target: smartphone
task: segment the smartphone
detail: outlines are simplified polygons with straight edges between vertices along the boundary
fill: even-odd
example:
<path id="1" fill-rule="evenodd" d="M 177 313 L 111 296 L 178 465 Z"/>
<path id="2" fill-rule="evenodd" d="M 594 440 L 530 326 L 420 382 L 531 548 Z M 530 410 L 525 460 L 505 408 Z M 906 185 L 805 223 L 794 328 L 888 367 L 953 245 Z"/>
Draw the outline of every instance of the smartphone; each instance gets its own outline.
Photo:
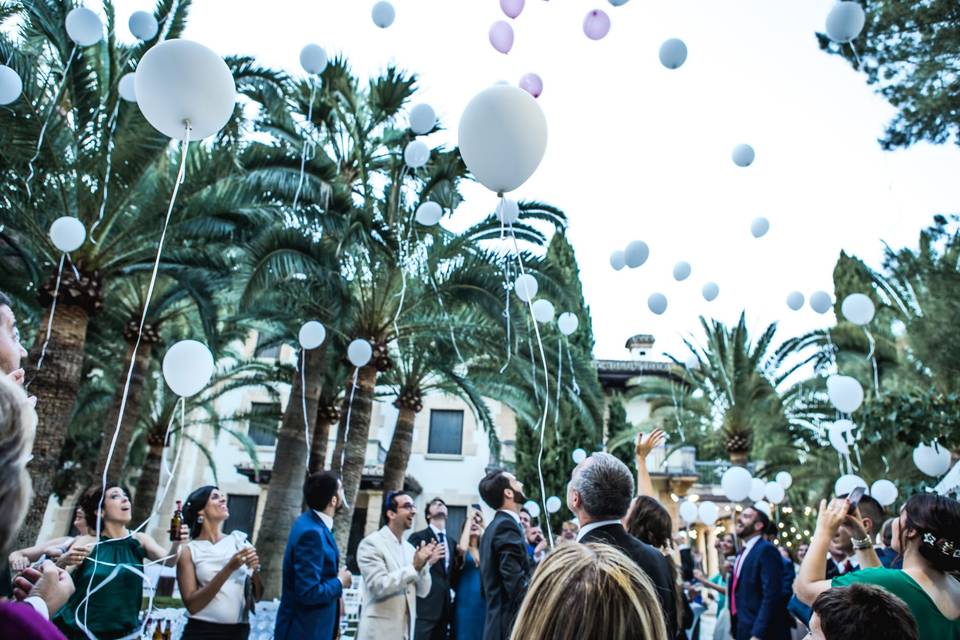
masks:
<path id="1" fill-rule="evenodd" d="M 849 513 L 853 514 L 862 498 L 865 494 L 865 488 L 861 486 L 858 486 L 851 491 L 847 497 L 847 499 L 850 503 L 849 509 Z"/>
<path id="2" fill-rule="evenodd" d="M 481 505 L 479 503 L 475 503 L 469 506 L 472 508 L 478 511 L 482 511 Z"/>

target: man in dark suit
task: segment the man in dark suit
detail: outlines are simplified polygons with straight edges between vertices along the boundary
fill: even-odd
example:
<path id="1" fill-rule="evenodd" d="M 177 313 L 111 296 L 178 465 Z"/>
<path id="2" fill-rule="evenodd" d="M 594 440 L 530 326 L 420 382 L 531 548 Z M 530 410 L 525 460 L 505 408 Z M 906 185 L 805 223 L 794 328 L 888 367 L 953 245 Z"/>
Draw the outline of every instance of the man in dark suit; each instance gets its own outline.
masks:
<path id="1" fill-rule="evenodd" d="M 502 469 L 495 469 L 487 474 L 479 485 L 480 496 L 487 505 L 496 511 L 496 515 L 483 534 L 480 544 L 481 568 L 481 594 L 487 602 L 487 610 L 483 636 L 484 640 L 507 640 L 510 636 L 515 619 L 528 586 L 531 566 L 519 514 L 521 507 L 526 500 L 523 491 L 523 485 L 510 473 Z"/>
<path id="2" fill-rule="evenodd" d="M 764 512 L 749 506 L 741 512 L 736 525 L 736 531 L 742 546 L 734 564 L 734 571 L 731 580 L 730 607 L 732 619 L 732 631 L 736 640 L 787 640 L 789 636 L 789 620 L 784 596 L 783 561 L 778 549 L 764 538 L 764 534 L 771 526 L 769 517 Z"/>
<path id="3" fill-rule="evenodd" d="M 425 514 L 428 524 L 426 528 L 411 535 L 407 541 L 417 549 L 423 543 L 437 542 L 445 551 L 443 559 L 431 566 L 431 590 L 425 598 L 417 598 L 415 632 L 415 640 L 447 640 L 450 635 L 450 625 L 452 621 L 452 608 L 451 589 L 455 581 L 456 549 L 455 541 L 449 536 L 446 527 L 448 516 L 448 507 L 442 499 L 436 498 L 427 504 Z"/>
<path id="4" fill-rule="evenodd" d="M 581 526 L 577 540 L 582 543 L 605 543 L 617 548 L 629 556 L 650 579 L 656 589 L 670 639 L 676 638 L 678 630 L 677 599 L 677 586 L 672 579 L 668 559 L 657 550 L 627 533 L 621 522 L 629 507 L 634 491 L 633 475 L 625 464 L 612 455 L 603 452 L 593 454 L 574 468 L 567 491 L 567 506 L 576 515 Z"/>
<path id="5" fill-rule="evenodd" d="M 332 533 L 333 519 L 336 511 L 344 505 L 342 486 L 337 476 L 326 470 L 309 476 L 304 485 L 304 500 L 309 508 L 298 517 L 292 528 L 284 554 L 281 599 L 277 613 L 274 637 L 278 640 L 334 640 L 338 631 L 338 608 L 343 589 L 351 586 L 351 574 L 345 569 L 338 573 L 339 553 Z"/>

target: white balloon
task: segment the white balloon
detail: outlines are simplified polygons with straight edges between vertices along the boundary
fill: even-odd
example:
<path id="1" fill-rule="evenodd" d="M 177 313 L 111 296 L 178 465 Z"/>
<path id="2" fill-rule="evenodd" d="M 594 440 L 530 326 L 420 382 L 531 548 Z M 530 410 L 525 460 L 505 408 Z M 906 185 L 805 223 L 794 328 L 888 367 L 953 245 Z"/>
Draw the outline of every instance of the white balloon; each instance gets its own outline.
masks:
<path id="1" fill-rule="evenodd" d="M 713 501 L 705 501 L 699 504 L 698 512 L 700 521 L 709 526 L 714 525 L 719 516 L 719 508 Z"/>
<path id="2" fill-rule="evenodd" d="M 688 501 L 683 501 L 679 507 L 679 514 L 683 521 L 688 525 L 696 522 L 699 515 L 698 507 L 696 503 Z"/>
<path id="3" fill-rule="evenodd" d="M 842 455 L 849 455 L 850 451 L 849 447 L 853 440 L 852 433 L 856 426 L 851 420 L 841 419 L 832 423 L 827 427 L 828 439 L 831 445 L 836 451 Z"/>
<path id="4" fill-rule="evenodd" d="M 699 358 L 695 355 L 691 355 L 686 359 L 685 364 L 685 368 L 692 370 L 696 370 L 700 368 L 700 362 Z"/>
<path id="5" fill-rule="evenodd" d="M 236 87 L 232 74 L 223 59 L 207 47 L 189 40 L 175 39 L 156 44 L 146 52 L 137 67 L 135 91 L 140 109 L 147 121 L 164 135 L 183 141 L 187 122 L 191 126 L 190 140 L 199 140 L 215 134 L 226 125 L 232 115 L 236 99 Z"/>
<path id="6" fill-rule="evenodd" d="M 501 198 L 497 213 L 498 217 L 504 225 L 510 226 L 519 220 L 520 212 L 519 206 L 516 201 L 506 198 Z"/>
<path id="7" fill-rule="evenodd" d="M 545 153 L 547 141 L 547 126 L 546 119 L 536 99 L 522 89 L 508 85 L 494 85 L 475 96 L 466 107 L 459 123 L 459 148 L 465 164 L 476 179 L 489 189 L 498 193 L 512 192 L 526 182 L 538 167 Z"/>
<path id="8" fill-rule="evenodd" d="M 524 507 L 531 516 L 533 518 L 538 518 L 540 514 L 540 509 L 539 504 L 532 500 L 530 500 L 524 503 Z"/>
<path id="9" fill-rule="evenodd" d="M 672 38 L 665 41 L 661 46 L 659 52 L 659 59 L 663 66 L 669 69 L 676 69 L 683 65 L 687 57 L 687 48 L 683 40 Z"/>
<path id="10" fill-rule="evenodd" d="M 625 265 L 625 255 L 624 251 L 620 250 L 616 250 L 611 253 L 609 261 L 611 266 L 614 270 L 618 271 L 623 269 Z"/>
<path id="11" fill-rule="evenodd" d="M 130 17 L 128 21 L 128 27 L 132 35 L 140 40 L 147 41 L 153 39 L 157 34 L 159 30 L 159 24 L 153 15 L 144 11 L 136 11 Z"/>
<path id="12" fill-rule="evenodd" d="M 831 297 L 826 291 L 817 291 L 810 295 L 809 303 L 812 309 L 819 314 L 825 314 L 831 309 L 833 305 Z"/>
<path id="13" fill-rule="evenodd" d="M 748 496 L 750 500 L 755 502 L 764 499 L 766 492 L 766 482 L 759 478 L 752 478 L 750 491 Z"/>
<path id="14" fill-rule="evenodd" d="M 543 299 L 538 299 L 532 302 L 532 312 L 535 319 L 541 323 L 548 323 L 552 321 L 554 317 L 555 311 L 554 305 L 549 300 Z"/>
<path id="15" fill-rule="evenodd" d="M 94 45 L 103 39 L 103 24 L 99 16 L 93 11 L 84 7 L 77 7 L 67 14 L 65 25 L 68 36 L 78 45 L 82 47 Z"/>
<path id="16" fill-rule="evenodd" d="M 215 371 L 215 365 L 213 356 L 207 346 L 200 342 L 193 340 L 183 340 L 174 344 L 165 354 L 162 363 L 162 373 L 167 384 L 176 395 L 183 397 L 189 397 L 195 395 L 208 385 Z"/>
<path id="17" fill-rule="evenodd" d="M 572 334 L 577 330 L 579 323 L 578 317 L 573 312 L 563 312 L 558 318 L 558 328 L 562 334 L 568 336 Z"/>
<path id="18" fill-rule="evenodd" d="M 536 279 L 531 274 L 522 274 L 515 280 L 514 289 L 518 298 L 524 302 L 528 302 L 535 298 L 539 288 Z"/>
<path id="19" fill-rule="evenodd" d="M 691 275 L 691 266 L 688 262 L 680 261 L 675 264 L 673 268 L 673 278 L 677 281 L 684 281 Z"/>
<path id="20" fill-rule="evenodd" d="M 859 293 L 855 293 L 847 296 L 843 301 L 841 305 L 841 311 L 845 318 L 852 323 L 861 326 L 869 324 L 875 316 L 875 307 L 871 299 L 864 294 Z"/>
<path id="21" fill-rule="evenodd" d="M 650 311 L 657 315 L 661 315 L 666 311 L 668 303 L 666 296 L 661 293 L 654 293 L 649 296 L 648 301 L 648 307 Z"/>
<path id="22" fill-rule="evenodd" d="M 769 517 L 771 516 L 771 505 L 767 502 L 763 500 L 754 502 L 752 506 L 755 510 L 760 511 L 764 513 Z"/>
<path id="23" fill-rule="evenodd" d="M 354 339 L 348 346 L 347 355 L 350 363 L 359 368 L 368 364 L 372 357 L 372 347 L 369 341 L 364 339 Z"/>
<path id="24" fill-rule="evenodd" d="M 740 144 L 735 146 L 732 152 L 732 159 L 735 164 L 740 167 L 747 167 L 751 165 L 755 158 L 755 151 L 749 144 Z"/>
<path id="25" fill-rule="evenodd" d="M 421 204 L 416 210 L 415 217 L 417 222 L 425 226 L 432 226 L 438 223 L 442 217 L 443 211 L 441 205 L 435 202 L 428 201 Z"/>
<path id="26" fill-rule="evenodd" d="M 414 106 L 409 113 L 409 122 L 411 130 L 418 135 L 428 134 L 436 126 L 436 115 L 434 109 L 428 104 L 421 103 Z"/>
<path id="27" fill-rule="evenodd" d="M 790 309 L 795 311 L 799 310 L 803 307 L 805 300 L 805 296 L 800 291 L 794 291 L 789 293 L 786 300 L 787 305 Z"/>
<path id="28" fill-rule="evenodd" d="M 854 474 L 846 474 L 839 477 L 835 483 L 834 492 L 835 496 L 847 495 L 858 487 L 868 488 L 867 483 L 860 477 Z"/>
<path id="29" fill-rule="evenodd" d="M 86 231 L 84 226 L 80 220 L 74 217 L 66 216 L 57 219 L 52 223 L 49 232 L 49 237 L 56 248 L 61 251 L 67 253 L 73 252 L 82 246 L 86 237 Z"/>
<path id="30" fill-rule="evenodd" d="M 393 23 L 395 19 L 395 8 L 388 2 L 384 1 L 380 1 L 373 6 L 371 14 L 374 24 L 379 27 L 384 29 L 390 27 Z"/>
<path id="31" fill-rule="evenodd" d="M 704 284 L 702 288 L 702 294 L 704 298 L 707 302 L 711 302 L 717 298 L 719 294 L 719 286 L 713 282 L 709 282 Z"/>
<path id="32" fill-rule="evenodd" d="M 752 481 L 752 477 L 749 471 L 743 467 L 735 466 L 726 470 L 723 474 L 721 480 L 721 488 L 728 499 L 733 502 L 738 502 L 746 499 L 749 495 Z"/>
<path id="33" fill-rule="evenodd" d="M 776 474 L 775 479 L 778 484 L 785 489 L 789 489 L 792 485 L 793 480 L 791 474 L 786 471 L 781 471 Z"/>
<path id="34" fill-rule="evenodd" d="M 765 490 L 765 496 L 766 500 L 773 504 L 780 504 L 785 498 L 785 489 L 777 482 L 767 482 Z"/>
<path id="35" fill-rule="evenodd" d="M 878 501 L 882 507 L 888 506 L 894 503 L 898 496 L 898 489 L 894 483 L 885 479 L 874 481 L 870 488 L 870 495 Z"/>
<path id="36" fill-rule="evenodd" d="M 427 163 L 430 157 L 430 149 L 425 143 L 419 140 L 414 140 L 407 144 L 404 151 L 404 159 L 406 163 L 410 168 L 415 169 L 422 167 Z"/>
<path id="37" fill-rule="evenodd" d="M 0 105 L 5 105 L 13 102 L 18 99 L 22 92 L 22 80 L 17 72 L 10 67 L 4 65 L 0 65 Z"/>
<path id="38" fill-rule="evenodd" d="M 561 509 L 562 503 L 559 497 L 555 496 L 550 496 L 546 501 L 546 508 L 549 513 L 557 513 Z"/>
<path id="39" fill-rule="evenodd" d="M 751 234 L 756 238 L 761 238 L 769 231 L 770 225 L 768 220 L 764 217 L 758 217 L 751 222 Z"/>
<path id="40" fill-rule="evenodd" d="M 298 337 L 300 345 L 304 349 L 311 350 L 319 347 L 324 342 L 326 333 L 324 325 L 318 321 L 308 321 L 301 326 Z"/>
<path id="41" fill-rule="evenodd" d="M 931 446 L 921 443 L 913 452 L 913 460 L 916 467 L 927 476 L 936 477 L 940 477 L 949 470 L 951 458 L 949 450 L 938 444 Z"/>
<path id="42" fill-rule="evenodd" d="M 826 32 L 829 38 L 835 42 L 842 43 L 847 43 L 855 39 L 861 32 L 865 24 L 865 14 L 863 9 L 857 2 L 849 1 L 842 1 L 833 6 L 826 19 Z"/>
<path id="43" fill-rule="evenodd" d="M 629 243 L 624 250 L 624 257 L 626 265 L 631 268 L 637 268 L 645 263 L 649 256 L 649 247 L 645 242 L 638 240 Z"/>
<path id="44" fill-rule="evenodd" d="M 828 395 L 832 404 L 841 412 L 849 414 L 857 410 L 862 404 L 864 397 L 864 392 L 862 386 L 856 379 L 849 376 L 834 375 L 827 378 L 827 387 Z"/>
<path id="45" fill-rule="evenodd" d="M 572 453 L 572 457 L 575 464 L 579 464 L 585 460 L 587 456 L 587 454 L 585 450 L 581 448 L 576 448 Z"/>
<path id="46" fill-rule="evenodd" d="M 120 80 L 118 84 L 118 91 L 122 99 L 129 102 L 137 102 L 135 86 L 135 73 L 131 72 L 124 75 Z"/>
<path id="47" fill-rule="evenodd" d="M 299 59 L 301 66 L 307 74 L 318 75 L 324 71 L 328 63 L 328 57 L 324 48 L 316 44 L 311 43 L 304 46 L 301 51 Z"/>

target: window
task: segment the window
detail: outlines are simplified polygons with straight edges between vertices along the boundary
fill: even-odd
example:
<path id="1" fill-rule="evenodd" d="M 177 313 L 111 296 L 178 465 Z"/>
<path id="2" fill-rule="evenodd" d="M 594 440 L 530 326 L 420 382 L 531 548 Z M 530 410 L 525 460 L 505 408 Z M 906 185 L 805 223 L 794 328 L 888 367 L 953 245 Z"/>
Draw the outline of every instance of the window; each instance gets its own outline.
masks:
<path id="1" fill-rule="evenodd" d="M 279 418 L 281 412 L 279 403 L 270 403 L 252 402 L 251 407 L 248 434 L 252 441 L 259 446 L 275 446 L 276 442 Z"/>
<path id="2" fill-rule="evenodd" d="M 249 539 L 253 539 L 258 500 L 258 496 L 254 495 L 238 495 L 228 494 L 228 509 L 230 514 L 223 526 L 223 533 L 228 534 L 233 531 L 238 530 L 247 534 Z"/>
<path id="3" fill-rule="evenodd" d="M 456 536 L 453 540 L 455 545 L 458 543 L 466 520 L 467 508 L 463 506 L 448 506 L 448 515 L 446 532 L 448 536 Z"/>
<path id="4" fill-rule="evenodd" d="M 280 353 L 280 346 L 279 342 L 271 345 L 264 346 L 265 342 L 271 341 L 270 337 L 263 333 L 258 332 L 254 356 L 258 358 L 278 358 Z"/>
<path id="5" fill-rule="evenodd" d="M 463 410 L 431 410 L 428 449 L 428 454 L 462 455 L 463 423 L 464 414 Z"/>

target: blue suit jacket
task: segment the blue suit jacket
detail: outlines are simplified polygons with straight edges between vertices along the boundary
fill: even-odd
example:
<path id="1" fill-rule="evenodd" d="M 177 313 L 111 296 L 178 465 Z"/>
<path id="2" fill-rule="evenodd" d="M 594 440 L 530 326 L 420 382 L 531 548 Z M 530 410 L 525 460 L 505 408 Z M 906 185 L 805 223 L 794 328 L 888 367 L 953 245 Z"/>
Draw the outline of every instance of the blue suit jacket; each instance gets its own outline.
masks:
<path id="1" fill-rule="evenodd" d="M 787 600 L 784 596 L 784 566 L 783 559 L 776 547 L 764 539 L 759 539 L 742 562 L 736 584 L 735 595 L 736 611 L 734 633 L 736 640 L 749 640 L 752 636 L 766 640 L 785 640 L 789 638 L 788 619 L 786 608 Z"/>
<path id="2" fill-rule="evenodd" d="M 283 559 L 282 593 L 276 619 L 275 640 L 332 640 L 338 625 L 338 606 L 342 591 L 342 584 L 338 577 L 339 553 L 332 533 L 312 510 L 307 510 L 298 517 L 291 530 Z"/>

